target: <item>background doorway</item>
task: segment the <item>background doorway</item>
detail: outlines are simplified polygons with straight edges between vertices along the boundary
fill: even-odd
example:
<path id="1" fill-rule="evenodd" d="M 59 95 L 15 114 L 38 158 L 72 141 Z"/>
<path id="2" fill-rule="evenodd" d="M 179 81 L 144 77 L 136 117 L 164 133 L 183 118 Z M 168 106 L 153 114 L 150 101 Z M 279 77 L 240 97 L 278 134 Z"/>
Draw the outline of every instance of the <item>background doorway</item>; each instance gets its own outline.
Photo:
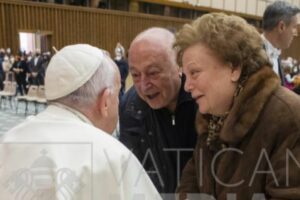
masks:
<path id="1" fill-rule="evenodd" d="M 44 31 L 29 32 L 21 31 L 19 33 L 20 49 L 22 52 L 26 52 L 27 54 L 31 52 L 33 53 L 36 49 L 40 49 L 42 53 L 43 52 L 46 52 L 51 51 L 52 43 L 51 38 L 52 40 L 52 34 L 48 32 Z"/>

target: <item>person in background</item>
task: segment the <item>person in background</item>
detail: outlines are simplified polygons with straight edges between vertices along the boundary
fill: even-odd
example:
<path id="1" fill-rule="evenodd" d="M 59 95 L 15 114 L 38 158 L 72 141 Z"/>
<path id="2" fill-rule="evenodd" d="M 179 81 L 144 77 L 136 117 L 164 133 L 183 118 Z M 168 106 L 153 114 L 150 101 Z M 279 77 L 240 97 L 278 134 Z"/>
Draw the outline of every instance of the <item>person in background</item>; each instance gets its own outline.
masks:
<path id="1" fill-rule="evenodd" d="M 44 72 L 46 72 L 47 68 L 51 58 L 51 53 L 49 52 L 45 52 L 43 55 L 43 60 L 42 67 Z"/>
<path id="2" fill-rule="evenodd" d="M 26 76 L 28 72 L 27 62 L 25 60 L 25 56 L 23 55 L 21 56 L 16 56 L 15 62 L 13 64 L 11 70 L 12 71 L 14 72 L 15 79 L 17 83 L 18 87 L 19 90 L 21 95 L 25 95 L 27 94 L 27 90 L 26 85 L 27 85 L 26 80 Z"/>
<path id="3" fill-rule="evenodd" d="M 154 186 L 141 165 L 132 153 L 116 139 L 110 135 L 115 128 L 118 118 L 118 110 L 120 83 L 120 78 L 116 64 L 98 48 L 85 44 L 77 44 L 64 47 L 53 56 L 47 69 L 45 81 L 45 93 L 49 105 L 45 111 L 29 118 L 11 130 L 4 134 L 0 148 L 0 179 L 4 182 L 0 186 L 0 199 L 101 199 L 105 200 L 114 199 L 134 199 L 157 200 L 161 199 Z"/>
<path id="4" fill-rule="evenodd" d="M 121 84 L 120 95 L 120 99 L 125 94 L 126 84 L 126 79 L 128 75 L 128 63 L 126 59 L 126 56 L 124 47 L 119 43 L 117 43 L 117 45 L 115 49 L 115 56 L 114 60 L 117 65 L 120 72 L 121 78 Z"/>
<path id="5" fill-rule="evenodd" d="M 0 48 L 0 59 L 4 59 L 5 53 L 5 52 L 4 48 Z"/>
<path id="6" fill-rule="evenodd" d="M 2 63 L 2 66 L 4 74 L 4 81 L 14 81 L 14 77 L 12 75 L 11 71 L 10 71 L 12 67 L 12 64 L 8 56 L 6 55 L 5 54 L 4 59 Z"/>
<path id="7" fill-rule="evenodd" d="M 139 34 L 133 41 L 130 46 L 129 53 L 129 71 L 133 79 L 134 86 L 125 94 L 120 107 L 120 139 L 138 158 L 148 173 L 160 193 L 174 193 L 180 177 L 182 169 L 188 159 L 192 156 L 192 152 L 196 142 L 196 133 L 194 123 L 197 106 L 191 97 L 189 93 L 185 92 L 183 86 L 186 78 L 182 75 L 176 62 L 176 54 L 172 47 L 175 37 L 170 31 L 162 28 L 151 28 Z M 165 198 L 173 198 L 171 194 Z"/>
<path id="8" fill-rule="evenodd" d="M 300 74 L 299 74 L 297 75 L 296 75 L 293 82 L 295 87 L 294 87 L 293 91 L 299 95 L 300 95 Z"/>
<path id="9" fill-rule="evenodd" d="M 298 7 L 294 6 L 289 3 L 285 1 L 276 1 L 268 6 L 264 12 L 262 21 L 263 27 L 263 32 L 261 36 L 264 42 L 263 45 L 266 51 L 273 66 L 273 69 L 278 76 L 279 76 L 281 80 L 281 84 L 284 85 L 284 73 L 282 68 L 280 64 L 280 58 L 281 50 L 287 49 L 291 44 L 293 40 L 294 36 L 298 36 L 297 27 L 297 14 L 300 13 L 300 9 Z"/>
<path id="10" fill-rule="evenodd" d="M 291 76 L 291 67 L 289 66 L 285 66 L 283 67 L 284 77 L 284 86 L 289 89 L 292 90 L 293 90 L 294 86 L 293 82 L 293 78 Z"/>
<path id="11" fill-rule="evenodd" d="M 44 85 L 44 81 L 45 73 L 44 69 L 42 66 L 42 65 L 44 61 L 42 55 L 41 57 L 41 53 L 40 49 L 36 49 L 36 50 L 33 57 L 29 60 L 28 66 L 29 72 L 29 85 L 35 85 L 39 86 L 40 85 Z"/>
<path id="12" fill-rule="evenodd" d="M 300 73 L 300 66 L 297 60 L 295 58 L 293 61 L 292 73 L 292 77 L 293 77 L 298 74 Z"/>
<path id="13" fill-rule="evenodd" d="M 199 106 L 196 123 L 198 134 L 198 141 L 192 158 L 184 168 L 180 185 L 177 189 L 180 199 L 193 198 L 188 195 L 195 195 L 194 199 L 300 199 L 300 170 L 299 166 L 300 156 L 300 97 L 291 91 L 281 86 L 279 78 L 273 70 L 268 57 L 263 47 L 263 42 L 257 30 L 240 17 L 218 13 L 206 14 L 186 25 L 177 33 L 175 47 L 178 51 L 178 62 L 183 68 L 183 72 L 186 76 L 185 90 L 190 93 Z"/>
<path id="14" fill-rule="evenodd" d="M 4 89 L 3 80 L 4 82 L 5 76 L 5 75 L 2 64 L 4 60 L 5 52 L 3 48 L 1 48 L 0 51 L 0 91 Z"/>
<path id="15" fill-rule="evenodd" d="M 13 56 L 10 48 L 7 48 L 6 50 L 6 54 L 10 60 L 11 58 L 13 59 L 14 57 Z M 11 60 L 11 61 L 12 61 L 12 60 Z"/>

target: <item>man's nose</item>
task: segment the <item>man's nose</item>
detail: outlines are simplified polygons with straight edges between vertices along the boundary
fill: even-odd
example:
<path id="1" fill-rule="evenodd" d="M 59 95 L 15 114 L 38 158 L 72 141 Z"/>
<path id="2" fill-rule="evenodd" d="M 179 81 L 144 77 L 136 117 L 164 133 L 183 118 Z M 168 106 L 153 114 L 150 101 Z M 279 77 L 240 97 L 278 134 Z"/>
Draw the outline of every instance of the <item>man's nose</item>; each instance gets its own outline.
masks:
<path id="1" fill-rule="evenodd" d="M 141 81 L 141 85 L 142 91 L 145 91 L 149 89 L 149 87 L 150 89 L 152 85 L 151 81 L 147 76 L 143 75 L 142 74 Z"/>

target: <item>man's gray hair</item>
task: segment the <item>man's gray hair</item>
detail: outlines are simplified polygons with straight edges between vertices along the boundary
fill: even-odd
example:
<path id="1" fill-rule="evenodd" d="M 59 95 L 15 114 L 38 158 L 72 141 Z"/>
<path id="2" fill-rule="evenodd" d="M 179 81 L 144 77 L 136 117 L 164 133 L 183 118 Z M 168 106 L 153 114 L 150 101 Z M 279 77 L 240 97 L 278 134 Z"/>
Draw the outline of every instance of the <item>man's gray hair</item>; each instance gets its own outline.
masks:
<path id="1" fill-rule="evenodd" d="M 152 43 L 159 44 L 160 47 L 163 48 L 168 55 L 168 57 L 173 64 L 176 65 L 177 65 L 176 60 L 176 52 L 174 48 L 173 49 L 173 45 L 175 41 L 175 37 L 174 33 L 169 30 L 165 28 L 157 27 L 151 27 L 138 34 L 134 39 L 131 44 L 131 45 L 137 42 L 142 41 L 148 41 Z"/>
<path id="2" fill-rule="evenodd" d="M 284 23 L 288 25 L 291 23 L 292 19 L 295 15 L 300 12 L 300 9 L 297 7 L 287 2 L 283 1 L 275 1 L 274 3 L 269 5 L 266 9 L 263 15 L 262 26 L 263 26 L 263 30 L 267 31 L 271 31 L 272 30 L 277 26 L 280 21 L 284 21 Z"/>
<path id="3" fill-rule="evenodd" d="M 116 73 L 118 73 L 118 71 L 116 71 L 116 67 L 114 67 L 115 63 L 107 56 L 105 54 L 103 61 L 98 68 L 93 76 L 82 86 L 75 91 L 68 95 L 59 99 L 51 101 L 56 102 L 64 104 L 71 107 L 80 108 L 88 108 L 93 105 L 94 105 L 97 99 L 98 95 L 104 91 L 107 88 L 111 90 L 111 92 L 114 92 Z"/>

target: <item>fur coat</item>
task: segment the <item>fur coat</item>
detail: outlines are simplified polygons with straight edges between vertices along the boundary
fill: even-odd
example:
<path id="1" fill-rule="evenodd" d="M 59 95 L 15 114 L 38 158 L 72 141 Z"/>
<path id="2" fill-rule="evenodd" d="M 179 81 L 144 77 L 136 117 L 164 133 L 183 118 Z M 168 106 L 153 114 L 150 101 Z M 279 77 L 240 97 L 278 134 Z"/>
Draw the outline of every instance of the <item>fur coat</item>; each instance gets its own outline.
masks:
<path id="1" fill-rule="evenodd" d="M 196 199 L 213 199 L 224 200 L 228 199 L 239 200 L 264 199 L 300 199 L 300 97 L 284 88 L 280 86 L 280 81 L 270 67 L 264 67 L 247 79 L 243 89 L 234 101 L 233 105 L 220 131 L 218 140 L 223 144 L 221 149 L 214 151 L 207 147 L 208 127 L 207 117 L 199 114 L 196 121 L 196 126 L 199 134 L 197 144 L 192 158 L 186 165 L 182 175 L 180 185 L 177 189 L 180 199 L 186 199 L 188 194 L 194 193 Z"/>

